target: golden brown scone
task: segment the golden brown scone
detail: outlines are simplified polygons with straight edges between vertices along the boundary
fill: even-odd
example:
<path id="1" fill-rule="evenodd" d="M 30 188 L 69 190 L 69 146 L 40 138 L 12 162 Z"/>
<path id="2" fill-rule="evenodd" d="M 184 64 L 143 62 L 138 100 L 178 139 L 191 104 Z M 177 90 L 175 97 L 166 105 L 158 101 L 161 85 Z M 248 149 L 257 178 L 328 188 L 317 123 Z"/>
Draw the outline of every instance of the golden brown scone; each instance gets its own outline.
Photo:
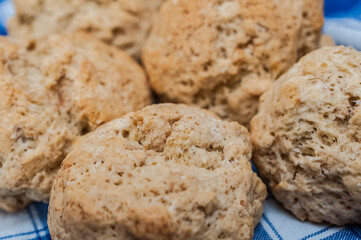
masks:
<path id="1" fill-rule="evenodd" d="M 162 104 L 152 106 L 110 122 L 81 138 L 72 151 L 64 161 L 52 189 L 50 201 L 48 223 L 52 239 L 119 239 L 126 240 L 137 239 L 160 240 L 209 240 L 222 239 L 235 240 L 252 239 L 253 231 L 262 214 L 262 205 L 266 195 L 265 186 L 256 174 L 252 172 L 250 161 L 252 150 L 250 136 L 247 129 L 234 122 L 221 121 L 213 113 L 193 107 L 182 105 Z"/>
<path id="2" fill-rule="evenodd" d="M 7 38 L 0 38 L 0 170 L 0 208 L 10 211 L 22 208 L 32 201 L 44 201 L 48 199 L 53 181 L 62 161 L 70 150 L 75 139 L 103 123 L 123 115 L 131 111 L 139 109 L 150 103 L 150 94 L 148 89 L 144 72 L 128 55 L 95 39 L 83 34 L 58 35 L 27 42 L 16 42 Z"/>
<path id="3" fill-rule="evenodd" d="M 323 23 L 322 0 L 214 0 L 178 0 L 165 2 L 158 16 L 155 21 L 152 32 L 143 50 L 143 60 L 149 75 L 152 87 L 163 101 L 179 102 L 197 105 L 214 111 L 224 119 L 239 121 L 243 125 L 248 125 L 252 117 L 257 111 L 259 96 L 268 89 L 275 79 L 288 69 L 299 57 L 312 50 L 318 46 L 321 30 Z"/>
<path id="4" fill-rule="evenodd" d="M 320 46 L 323 47 L 335 46 L 336 45 L 332 37 L 328 35 L 322 35 L 321 37 Z"/>
<path id="5" fill-rule="evenodd" d="M 17 15 L 9 22 L 9 34 L 17 38 L 39 37 L 46 36 L 51 33 L 64 32 L 84 32 L 89 33 L 107 43 L 115 46 L 127 52 L 136 58 L 140 58 L 140 53 L 145 41 L 148 37 L 154 16 L 157 12 L 164 0 L 63 0 L 15 0 Z"/>
<path id="6" fill-rule="evenodd" d="M 301 219 L 316 222 L 324 221 L 339 225 L 350 223 L 361 223 L 361 90 L 361 53 L 351 48 L 341 47 L 327 47 L 309 54 L 303 58 L 274 84 L 272 88 L 262 96 L 259 112 L 252 121 L 252 140 L 255 146 L 254 159 L 262 177 L 267 181 L 275 197 L 288 209 Z"/>

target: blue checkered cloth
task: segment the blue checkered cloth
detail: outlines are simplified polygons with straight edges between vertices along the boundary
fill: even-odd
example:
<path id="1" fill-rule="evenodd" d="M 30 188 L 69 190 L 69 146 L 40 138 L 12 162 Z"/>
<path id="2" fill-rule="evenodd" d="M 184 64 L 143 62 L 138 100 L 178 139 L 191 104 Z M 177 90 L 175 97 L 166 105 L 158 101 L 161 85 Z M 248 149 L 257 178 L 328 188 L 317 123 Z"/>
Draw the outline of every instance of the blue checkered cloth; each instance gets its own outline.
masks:
<path id="1" fill-rule="evenodd" d="M 47 225 L 47 215 L 48 205 L 41 203 L 35 203 L 25 209 L 16 213 L 8 213 L 0 211 L 0 240 L 4 239 L 15 240 L 51 240 Z"/>
<path id="2" fill-rule="evenodd" d="M 317 224 L 300 221 L 287 211 L 270 196 L 265 202 L 264 211 L 261 221 L 255 229 L 254 240 L 317 240 L 321 239 L 326 240 L 361 240 L 361 226 L 352 225 L 350 226 L 340 227 L 324 224 Z M 353 46 L 361 50 L 361 0 L 326 0 L 326 22 L 324 32 L 332 36 L 337 43 Z M 4 239 L 15 240 L 27 240 L 31 239 L 38 240 L 51 239 L 47 225 L 47 213 L 48 205 L 41 203 L 34 203 L 25 209 L 16 213 L 8 213 L 0 211 L 0 240 Z M 0 0 L 0 34 L 5 35 L 6 20 L 15 12 L 9 0 Z"/>

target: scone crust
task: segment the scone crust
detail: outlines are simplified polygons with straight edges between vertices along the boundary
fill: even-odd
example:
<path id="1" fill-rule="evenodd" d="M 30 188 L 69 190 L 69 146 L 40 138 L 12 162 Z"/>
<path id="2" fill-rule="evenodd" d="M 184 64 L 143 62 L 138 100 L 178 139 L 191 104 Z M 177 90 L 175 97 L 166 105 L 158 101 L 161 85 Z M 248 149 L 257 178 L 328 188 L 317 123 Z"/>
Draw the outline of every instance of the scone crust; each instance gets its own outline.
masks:
<path id="1" fill-rule="evenodd" d="M 10 211 L 20 209 L 27 205 L 29 201 L 47 201 L 53 181 L 62 161 L 70 150 L 75 139 L 101 124 L 121 116 L 131 111 L 140 109 L 150 103 L 150 94 L 144 72 L 131 57 L 117 49 L 109 46 L 84 34 L 73 34 L 69 35 L 57 35 L 30 41 L 18 41 L 7 38 L 0 38 L 0 174 L 0 208 Z"/>
<path id="2" fill-rule="evenodd" d="M 323 47 L 329 47 L 336 46 L 336 44 L 334 40 L 331 36 L 323 34 L 321 37 L 320 46 Z"/>
<path id="3" fill-rule="evenodd" d="M 234 0 L 230 1 L 222 0 L 177 0 L 164 3 L 153 26 L 151 34 L 143 50 L 143 61 L 150 78 L 151 86 L 163 101 L 192 104 L 212 110 L 224 119 L 233 120 L 247 126 L 257 111 L 259 96 L 266 91 L 273 82 L 304 54 L 318 47 L 321 29 L 323 25 L 323 0 Z"/>
<path id="4" fill-rule="evenodd" d="M 193 107 L 183 105 L 161 104 L 147 107 L 142 110 L 112 121 L 102 126 L 95 131 L 81 138 L 72 151 L 63 162 L 52 190 L 49 208 L 48 225 L 53 239 L 148 239 L 152 240 L 217 239 L 252 239 L 254 229 L 262 214 L 262 205 L 266 195 L 265 186 L 252 170 L 250 162 L 252 147 L 248 130 L 237 123 L 232 123 L 219 120 L 213 113 Z"/>
<path id="5" fill-rule="evenodd" d="M 293 212 L 298 218 L 315 222 L 328 222 L 339 225 L 350 223 L 361 223 L 361 130 L 361 53 L 353 49 L 342 46 L 338 47 L 326 47 L 311 53 L 303 58 L 274 84 L 272 88 L 262 96 L 259 112 L 253 119 L 251 124 L 252 140 L 255 147 L 254 154 L 254 160 L 262 176 L 269 185 L 274 195 L 285 207 Z"/>
<path id="6" fill-rule="evenodd" d="M 157 13 L 161 5 L 166 0 L 73 0 L 69 1 L 59 0 L 14 0 L 17 14 L 9 23 L 9 35 L 19 38 L 34 38 L 43 37 L 52 33 L 67 32 L 65 33 L 81 32 L 90 34 L 103 41 L 119 48 L 125 51 L 139 60 L 141 49 L 149 34 L 155 14 Z"/>

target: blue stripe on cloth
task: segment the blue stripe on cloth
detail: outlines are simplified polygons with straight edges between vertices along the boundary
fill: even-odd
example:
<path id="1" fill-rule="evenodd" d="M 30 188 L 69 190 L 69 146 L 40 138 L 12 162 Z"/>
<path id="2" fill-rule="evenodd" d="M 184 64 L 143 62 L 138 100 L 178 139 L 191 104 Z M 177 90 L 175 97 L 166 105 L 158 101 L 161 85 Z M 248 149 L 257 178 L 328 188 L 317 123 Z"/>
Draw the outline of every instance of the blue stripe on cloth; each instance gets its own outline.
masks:
<path id="1" fill-rule="evenodd" d="M 5 28 L 0 24 L 0 35 L 7 35 L 7 32 Z"/>
<path id="2" fill-rule="evenodd" d="M 51 237 L 49 233 L 46 234 L 46 235 L 39 238 L 34 238 L 28 240 L 51 240 Z"/>
<path id="3" fill-rule="evenodd" d="M 278 238 L 279 240 L 283 240 L 283 239 L 276 229 L 265 214 L 263 214 L 263 218 L 265 221 L 270 227 L 274 233 Z"/>
<path id="4" fill-rule="evenodd" d="M 325 228 L 321 230 L 314 233 L 310 234 L 300 240 L 306 240 L 313 237 L 323 233 L 332 228 L 333 227 L 329 227 Z"/>
<path id="5" fill-rule="evenodd" d="M 255 230 L 253 240 L 272 240 L 272 238 L 268 235 L 267 231 L 263 228 L 262 224 L 259 223 L 256 227 Z"/>
<path id="6" fill-rule="evenodd" d="M 252 160 L 251 162 L 252 170 L 258 174 L 258 171 L 254 163 L 253 162 Z"/>
<path id="7" fill-rule="evenodd" d="M 351 225 L 348 229 L 356 236 L 360 239 L 361 239 L 361 226 L 359 225 Z"/>
<path id="8" fill-rule="evenodd" d="M 26 210 L 31 220 L 31 222 L 34 228 L 36 234 L 39 239 L 40 237 L 39 231 L 38 229 L 36 223 L 34 219 L 34 217 L 30 209 L 30 207 L 26 208 Z"/>
<path id="9" fill-rule="evenodd" d="M 346 228 L 328 237 L 321 239 L 324 240 L 360 240 L 361 238 L 353 233 L 350 229 L 351 228 Z"/>
<path id="10" fill-rule="evenodd" d="M 43 228 L 47 226 L 47 218 L 48 208 L 48 204 L 40 203 L 34 203 L 33 205 L 36 211 L 40 221 Z"/>
<path id="11" fill-rule="evenodd" d="M 325 0 L 325 15 L 328 16 L 332 15 L 337 14 L 348 12 L 353 9 L 355 9 L 356 6 L 359 0 L 341 0 L 343 1 L 337 0 Z"/>
<path id="12" fill-rule="evenodd" d="M 356 19 L 361 20 L 361 2 L 355 3 L 352 7 L 345 11 L 336 11 L 332 13 L 328 14 L 326 14 L 326 17 L 337 18 L 352 18 Z"/>

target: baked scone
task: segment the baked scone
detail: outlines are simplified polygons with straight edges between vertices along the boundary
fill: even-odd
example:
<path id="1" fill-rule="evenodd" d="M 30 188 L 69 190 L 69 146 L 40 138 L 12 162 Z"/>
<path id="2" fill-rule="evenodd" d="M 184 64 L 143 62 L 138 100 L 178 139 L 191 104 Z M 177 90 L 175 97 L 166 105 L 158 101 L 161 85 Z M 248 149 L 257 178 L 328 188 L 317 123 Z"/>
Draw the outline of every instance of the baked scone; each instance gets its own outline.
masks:
<path id="1" fill-rule="evenodd" d="M 150 95 L 144 72 L 138 64 L 127 54 L 105 44 L 84 34 L 74 34 L 70 35 L 57 35 L 28 42 L 19 42 L 6 38 L 0 38 L 0 170 L 0 208 L 10 211 L 20 209 L 27 205 L 29 201 L 44 201 L 48 199 L 53 181 L 62 161 L 70 150 L 74 141 L 81 135 L 103 123 L 121 116 L 127 113 L 141 108 L 150 103 Z"/>
<path id="2" fill-rule="evenodd" d="M 256 174 L 252 172 L 250 161 L 252 150 L 250 135 L 246 129 L 235 122 L 222 121 L 211 112 L 183 105 L 161 104 L 151 106 L 103 125 L 93 132 L 82 137 L 64 161 L 52 188 L 49 208 L 48 223 L 52 239 L 120 239 L 177 240 L 252 239 L 253 231 L 262 214 L 262 205 L 266 195 L 265 186 Z"/>
<path id="3" fill-rule="evenodd" d="M 64 32 L 86 32 L 109 44 L 113 45 L 127 52 L 136 58 L 140 58 L 140 53 L 145 41 L 148 37 L 154 16 L 157 12 L 164 0 L 65 0 L 14 0 L 16 6 L 17 14 L 9 23 L 9 34 L 17 38 L 39 37 L 46 36 L 51 33 Z"/>
<path id="4" fill-rule="evenodd" d="M 262 96 L 259 112 L 251 122 L 252 138 L 255 148 L 253 158 L 262 176 L 267 182 L 275 197 L 288 209 L 301 219 L 316 222 L 324 221 L 339 225 L 350 223 L 361 223 L 361 75 L 361 53 L 351 48 L 341 47 L 327 47 L 309 54 L 303 58 L 274 84 L 272 88 Z"/>
<path id="5" fill-rule="evenodd" d="M 323 0 L 196 0 L 177 0 L 164 3 L 154 23 L 151 34 L 143 50 L 143 60 L 150 78 L 151 85 L 162 101 L 177 102 L 196 105 L 212 110 L 224 119 L 237 121 L 244 125 L 248 125 L 252 117 L 257 111 L 259 96 L 268 89 L 275 79 L 287 70 L 301 56 L 317 47 L 319 43 L 321 29 L 323 25 Z"/>
<path id="6" fill-rule="evenodd" d="M 320 46 L 322 47 L 326 47 L 335 46 L 336 44 L 332 37 L 328 35 L 322 35 L 321 37 Z"/>

